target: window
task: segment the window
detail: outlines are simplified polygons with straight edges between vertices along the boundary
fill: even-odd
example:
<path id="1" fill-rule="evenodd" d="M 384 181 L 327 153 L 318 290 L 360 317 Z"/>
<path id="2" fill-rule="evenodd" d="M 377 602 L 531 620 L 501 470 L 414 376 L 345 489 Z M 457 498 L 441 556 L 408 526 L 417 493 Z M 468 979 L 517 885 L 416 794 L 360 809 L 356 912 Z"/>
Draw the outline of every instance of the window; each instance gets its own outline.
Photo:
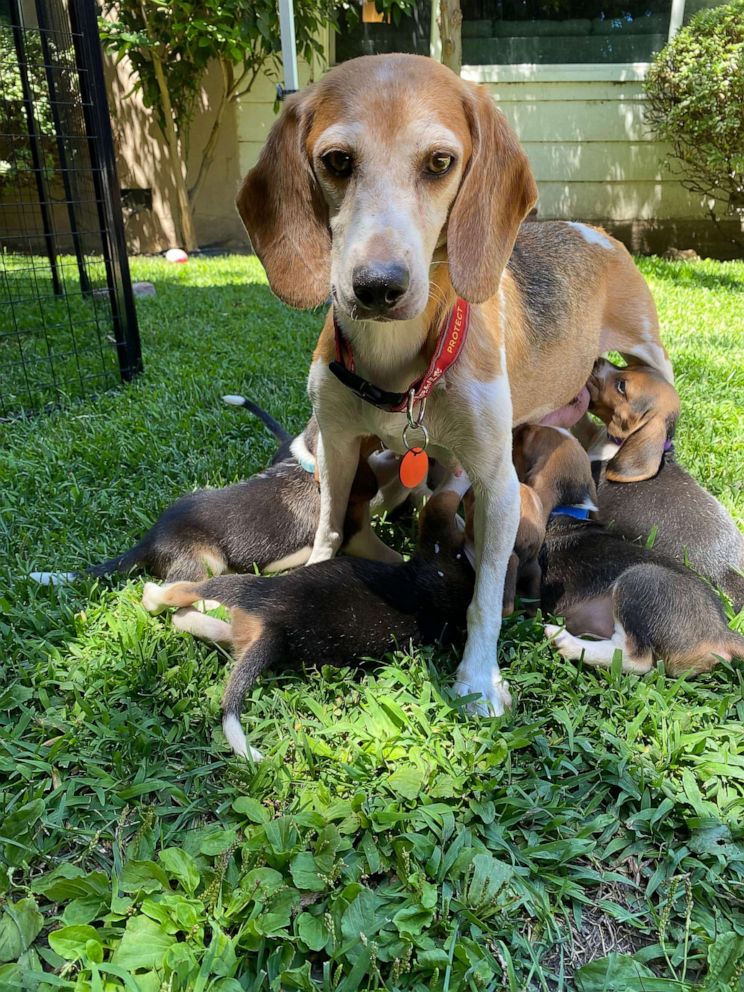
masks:
<path id="1" fill-rule="evenodd" d="M 340 19 L 340 31 L 335 36 L 335 64 L 363 55 L 399 52 L 426 55 L 430 54 L 431 15 L 432 9 L 431 0 L 420 0 L 415 5 L 411 14 L 388 20 L 382 19 L 376 14 L 374 2 L 357 3 L 353 12 L 342 12 Z"/>
<path id="2" fill-rule="evenodd" d="M 673 0 L 462 0 L 462 52 L 464 65 L 545 64 L 577 63 L 645 63 L 664 46 L 668 38 Z M 336 63 L 361 55 L 394 52 L 429 54 L 432 7 L 430 0 L 418 0 L 411 14 L 392 20 L 381 19 L 372 0 L 359 0 L 352 10 L 341 14 L 341 31 L 334 37 Z M 711 6 L 726 0 L 686 0 L 685 23 L 689 18 L 689 12 L 704 6 Z"/>
<path id="3" fill-rule="evenodd" d="M 462 0 L 463 23 L 462 28 L 463 63 L 472 65 L 647 62 L 667 42 L 672 0 L 511 0 Z"/>

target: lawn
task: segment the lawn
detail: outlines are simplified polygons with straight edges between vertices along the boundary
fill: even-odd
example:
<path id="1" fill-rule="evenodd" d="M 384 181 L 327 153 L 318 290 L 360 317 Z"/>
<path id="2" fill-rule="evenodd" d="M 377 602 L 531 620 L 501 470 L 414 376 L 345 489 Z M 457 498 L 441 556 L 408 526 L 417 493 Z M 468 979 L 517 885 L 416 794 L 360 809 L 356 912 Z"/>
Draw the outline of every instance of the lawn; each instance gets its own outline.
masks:
<path id="1" fill-rule="evenodd" d="M 505 626 L 500 652 L 517 704 L 503 720 L 466 719 L 448 693 L 456 657 L 440 650 L 401 651 L 366 666 L 362 675 L 330 668 L 263 678 L 247 702 L 243 721 L 267 760 L 256 767 L 228 756 L 219 726 L 219 701 L 228 658 L 142 611 L 140 579 L 42 589 L 23 577 L 31 569 L 70 569 L 119 552 L 132 543 L 171 499 L 196 486 L 228 484 L 265 466 L 275 445 L 261 425 L 218 399 L 223 392 L 247 392 L 294 430 L 309 414 L 303 383 L 321 315 L 293 313 L 272 298 L 256 260 L 236 257 L 172 266 L 158 260 L 136 260 L 133 276 L 155 282 L 158 296 L 138 303 L 146 372 L 134 385 L 35 418 L 0 424 L 2 575 L 0 594 L 0 989 L 256 992 L 260 990 L 546 990 L 675 992 L 744 989 L 744 709 L 742 669 L 730 664 L 694 681 L 671 681 L 659 670 L 642 679 L 563 663 L 547 646 L 539 624 L 516 615 Z M 639 261 L 654 290 L 684 403 L 676 447 L 681 461 L 742 521 L 744 444 L 744 263 L 667 263 L 652 259 Z M 409 542 L 410 528 L 385 526 L 396 542 Z"/>

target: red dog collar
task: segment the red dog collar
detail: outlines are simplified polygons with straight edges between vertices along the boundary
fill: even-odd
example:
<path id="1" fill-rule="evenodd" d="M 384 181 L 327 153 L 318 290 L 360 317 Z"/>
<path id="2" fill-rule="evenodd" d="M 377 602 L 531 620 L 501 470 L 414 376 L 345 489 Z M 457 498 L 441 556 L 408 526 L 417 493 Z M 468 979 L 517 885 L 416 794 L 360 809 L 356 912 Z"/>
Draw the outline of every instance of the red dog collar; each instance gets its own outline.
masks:
<path id="1" fill-rule="evenodd" d="M 334 310 L 333 314 L 336 352 L 336 360 L 330 363 L 329 369 L 342 383 L 367 402 L 388 412 L 401 412 L 405 410 L 409 401 L 410 391 L 414 391 L 413 403 L 424 400 L 447 370 L 458 358 L 466 338 L 469 326 L 470 312 L 469 304 L 459 297 L 448 317 L 444 322 L 438 337 L 437 346 L 429 366 L 421 379 L 414 381 L 405 392 L 399 393 L 383 390 L 356 374 L 352 348 L 344 338 Z"/>

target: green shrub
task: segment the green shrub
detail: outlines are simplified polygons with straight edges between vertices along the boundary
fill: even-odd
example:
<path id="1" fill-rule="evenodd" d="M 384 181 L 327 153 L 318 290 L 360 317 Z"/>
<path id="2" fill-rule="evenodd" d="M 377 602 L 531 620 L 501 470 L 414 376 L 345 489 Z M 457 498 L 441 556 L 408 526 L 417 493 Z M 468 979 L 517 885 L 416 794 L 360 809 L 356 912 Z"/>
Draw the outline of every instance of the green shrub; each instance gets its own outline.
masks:
<path id="1" fill-rule="evenodd" d="M 18 63 L 11 28 L 0 23 L 0 100 L 2 104 L 2 125 L 0 129 L 0 195 L 7 187 L 16 188 L 33 184 L 35 180 L 29 143 L 25 138 L 28 126 Z M 35 32 L 27 32 L 25 36 L 26 53 L 30 85 L 33 93 L 34 115 L 37 131 L 43 138 L 54 135 L 54 130 L 47 93 L 39 35 Z M 42 141 L 42 158 L 48 180 L 54 167 L 54 160 L 47 143 Z"/>
<path id="2" fill-rule="evenodd" d="M 708 198 L 714 219 L 717 204 L 722 205 L 726 214 L 741 218 L 744 214 L 744 0 L 734 0 L 728 4 L 699 12 L 660 52 L 649 71 L 646 83 L 648 103 L 647 118 L 658 137 L 672 145 L 670 158 L 680 169 L 685 187 Z"/>

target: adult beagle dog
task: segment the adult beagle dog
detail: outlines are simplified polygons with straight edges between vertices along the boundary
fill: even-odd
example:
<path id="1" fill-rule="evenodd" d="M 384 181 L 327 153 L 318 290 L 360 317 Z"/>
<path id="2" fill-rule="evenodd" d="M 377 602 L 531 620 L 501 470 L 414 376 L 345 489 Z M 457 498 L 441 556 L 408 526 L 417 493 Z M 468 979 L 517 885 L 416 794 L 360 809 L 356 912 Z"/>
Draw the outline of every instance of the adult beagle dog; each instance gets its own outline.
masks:
<path id="1" fill-rule="evenodd" d="M 431 455 L 448 468 L 462 465 L 475 487 L 476 586 L 468 617 L 468 641 L 456 676 L 458 693 L 483 697 L 472 704 L 478 712 L 501 714 L 511 701 L 497 661 L 505 572 L 519 523 L 519 489 L 511 458 L 512 424 L 538 421 L 582 395 L 596 356 L 612 349 L 644 359 L 672 379 L 671 366 L 659 339 L 656 310 L 649 290 L 625 248 L 602 231 L 577 223 L 521 223 L 537 200 L 537 189 L 524 151 L 484 88 L 468 83 L 429 58 L 407 55 L 366 56 L 346 62 L 288 101 L 238 195 L 238 209 L 275 294 L 294 307 L 320 307 L 332 293 L 332 303 L 312 361 L 308 388 L 320 429 L 318 456 L 322 511 L 310 563 L 326 560 L 338 551 L 360 436 L 375 435 L 397 453 L 423 446 L 425 426 Z"/>

